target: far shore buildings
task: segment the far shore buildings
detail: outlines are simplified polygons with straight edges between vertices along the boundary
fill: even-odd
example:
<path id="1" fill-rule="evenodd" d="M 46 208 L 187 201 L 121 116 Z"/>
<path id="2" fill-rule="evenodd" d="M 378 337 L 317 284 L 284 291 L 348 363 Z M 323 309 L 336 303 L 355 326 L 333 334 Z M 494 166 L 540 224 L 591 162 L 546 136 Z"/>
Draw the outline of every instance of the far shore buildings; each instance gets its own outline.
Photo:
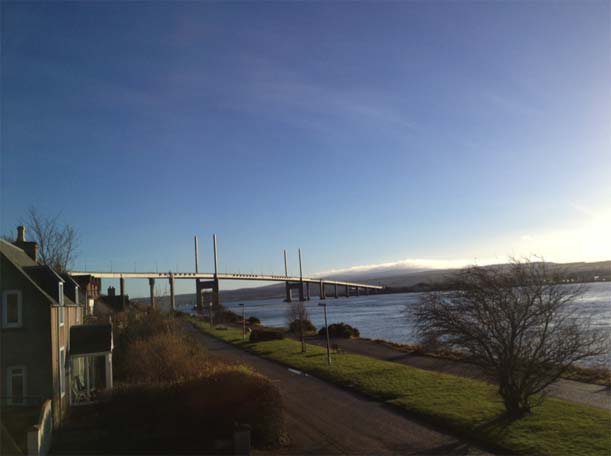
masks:
<path id="1" fill-rule="evenodd" d="M 12 243 L 0 239 L 0 321 L 0 403 L 3 412 L 29 407 L 42 408 L 51 405 L 52 428 L 60 426 L 63 417 L 71 407 L 92 402 L 100 391 L 112 387 L 112 355 L 113 345 L 111 324 L 86 325 L 86 296 L 75 281 L 67 274 L 59 274 L 47 266 L 37 263 L 37 243 L 25 241 L 25 228 L 19 226 L 17 240 Z"/>

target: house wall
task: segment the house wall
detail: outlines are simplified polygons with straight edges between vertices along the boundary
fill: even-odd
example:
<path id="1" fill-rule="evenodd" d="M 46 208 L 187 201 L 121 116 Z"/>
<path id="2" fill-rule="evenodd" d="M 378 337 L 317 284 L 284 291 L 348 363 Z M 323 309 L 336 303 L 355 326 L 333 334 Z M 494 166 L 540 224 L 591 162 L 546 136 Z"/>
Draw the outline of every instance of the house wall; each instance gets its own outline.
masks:
<path id="1" fill-rule="evenodd" d="M 53 405 L 54 423 L 60 424 L 62 416 L 66 413 L 70 406 L 70 396 L 71 392 L 69 363 L 70 351 L 70 326 L 83 324 L 83 315 L 84 311 L 82 306 L 64 305 L 64 326 L 58 326 L 60 306 L 52 306 L 50 309 L 50 325 L 52 329 L 51 352 L 52 363 L 53 389 L 52 401 Z M 60 373 L 59 358 L 60 347 L 64 347 L 67 364 L 65 370 L 65 395 L 61 397 L 59 378 Z"/>
<path id="2" fill-rule="evenodd" d="M 0 257 L 0 397 L 8 396 L 8 386 L 6 382 L 7 368 L 13 366 L 26 366 L 26 396 L 38 399 L 41 403 L 50 398 L 52 402 L 54 424 L 59 426 L 62 417 L 70 406 L 69 360 L 70 352 L 69 344 L 70 326 L 83 324 L 84 314 L 83 306 L 70 305 L 70 300 L 64 307 L 64 325 L 59 326 L 59 308 L 52 299 L 38 288 L 23 272 L 4 257 Z M 21 291 L 22 313 L 22 326 L 18 328 L 2 328 L 2 292 L 6 290 L 17 290 Z M 67 363 L 65 370 L 65 394 L 61 397 L 59 377 L 59 349 L 64 346 Z M 48 287 L 55 287 L 51 280 Z"/>
<path id="3" fill-rule="evenodd" d="M 6 383 L 6 369 L 11 366 L 26 366 L 26 396 L 39 397 L 43 400 L 51 397 L 51 359 L 49 351 L 49 342 L 51 335 L 49 307 L 49 300 L 16 268 L 4 258 L 0 258 L 0 271 L 2 278 L 0 282 L 0 293 L 6 290 L 20 290 L 22 298 L 22 328 L 2 328 L 0 335 L 0 385 L 2 396 L 7 396 L 9 387 Z M 2 321 L 0 312 L 0 324 Z"/>

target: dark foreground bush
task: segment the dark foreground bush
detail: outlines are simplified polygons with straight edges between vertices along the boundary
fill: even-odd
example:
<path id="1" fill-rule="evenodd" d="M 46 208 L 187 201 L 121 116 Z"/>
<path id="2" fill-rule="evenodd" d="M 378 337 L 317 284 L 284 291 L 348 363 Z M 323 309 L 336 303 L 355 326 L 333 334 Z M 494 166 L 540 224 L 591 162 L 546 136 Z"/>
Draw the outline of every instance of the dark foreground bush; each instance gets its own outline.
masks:
<path id="1" fill-rule="evenodd" d="M 290 331 L 296 334 L 301 334 L 301 325 L 303 325 L 303 333 L 315 332 L 316 328 L 310 320 L 293 320 L 289 325 L 289 331 Z"/>
<path id="2" fill-rule="evenodd" d="M 360 333 L 358 329 L 351 326 L 345 323 L 341 322 L 329 325 L 329 333 L 330 337 L 344 338 L 359 337 Z M 326 332 L 324 327 L 317 333 L 321 336 L 326 336 Z"/>
<path id="3" fill-rule="evenodd" d="M 260 325 L 261 323 L 260 319 L 252 316 L 246 319 L 246 323 L 251 326 L 256 325 Z"/>
<path id="4" fill-rule="evenodd" d="M 267 378 L 244 367 L 225 367 L 206 377 L 181 383 L 163 384 L 132 385 L 117 388 L 107 402 L 99 404 L 100 427 L 108 431 L 106 452 L 125 453 L 136 451 L 140 453 L 150 452 L 172 454 L 184 452 L 219 452 L 214 450 L 215 440 L 231 440 L 235 423 L 251 425 L 253 445 L 257 447 L 275 446 L 283 442 L 285 436 L 281 396 L 277 388 Z"/>
<path id="5" fill-rule="evenodd" d="M 284 339 L 285 335 L 283 331 L 278 329 L 268 328 L 256 328 L 252 330 L 249 338 L 250 342 L 259 342 L 264 341 Z"/>

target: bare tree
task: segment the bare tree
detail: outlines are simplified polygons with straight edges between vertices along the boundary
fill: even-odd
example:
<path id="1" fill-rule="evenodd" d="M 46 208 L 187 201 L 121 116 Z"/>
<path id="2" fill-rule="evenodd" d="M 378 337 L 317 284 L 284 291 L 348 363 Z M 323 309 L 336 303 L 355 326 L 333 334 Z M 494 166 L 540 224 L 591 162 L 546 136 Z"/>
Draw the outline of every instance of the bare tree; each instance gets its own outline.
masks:
<path id="1" fill-rule="evenodd" d="M 589 321 L 577 317 L 574 301 L 585 292 L 583 285 L 563 284 L 563 271 L 550 272 L 545 262 L 513 259 L 509 265 L 493 267 L 467 267 L 453 277 L 456 291 L 445 293 L 437 292 L 426 294 L 412 312 L 420 336 L 424 339 L 435 340 L 452 349 L 464 351 L 471 360 L 495 378 L 509 418 L 517 418 L 527 413 L 544 398 L 545 388 L 555 381 L 576 362 L 608 351 L 608 336 L 592 328 Z"/>
<path id="2" fill-rule="evenodd" d="M 297 322 L 296 328 L 299 333 L 302 347 L 302 352 L 306 352 L 305 335 L 305 331 L 304 322 L 309 321 L 309 315 L 304 301 L 299 301 L 290 303 L 287 312 L 287 320 L 289 327 L 295 322 Z"/>
<path id="3" fill-rule="evenodd" d="M 41 215 L 35 208 L 29 207 L 24 223 L 33 236 L 38 245 L 38 252 L 40 258 L 40 262 L 49 266 L 59 272 L 65 272 L 75 259 L 78 245 L 78 234 L 74 227 L 68 224 L 62 224 L 59 220 L 61 213 L 51 217 Z"/>

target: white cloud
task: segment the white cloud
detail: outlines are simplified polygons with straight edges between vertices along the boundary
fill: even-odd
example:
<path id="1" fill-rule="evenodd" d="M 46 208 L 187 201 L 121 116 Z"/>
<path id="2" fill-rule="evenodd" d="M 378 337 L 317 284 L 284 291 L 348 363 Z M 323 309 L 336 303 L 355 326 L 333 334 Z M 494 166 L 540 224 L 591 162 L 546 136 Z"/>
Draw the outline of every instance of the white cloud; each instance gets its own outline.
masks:
<path id="1" fill-rule="evenodd" d="M 466 259 L 407 259 L 391 262 L 354 266 L 346 268 L 335 269 L 317 273 L 313 276 L 317 277 L 342 274 L 355 274 L 368 272 L 382 272 L 392 270 L 402 270 L 419 271 L 439 269 L 461 268 L 470 265 L 486 265 L 500 263 L 499 259 L 479 259 L 475 258 L 470 260 Z"/>

